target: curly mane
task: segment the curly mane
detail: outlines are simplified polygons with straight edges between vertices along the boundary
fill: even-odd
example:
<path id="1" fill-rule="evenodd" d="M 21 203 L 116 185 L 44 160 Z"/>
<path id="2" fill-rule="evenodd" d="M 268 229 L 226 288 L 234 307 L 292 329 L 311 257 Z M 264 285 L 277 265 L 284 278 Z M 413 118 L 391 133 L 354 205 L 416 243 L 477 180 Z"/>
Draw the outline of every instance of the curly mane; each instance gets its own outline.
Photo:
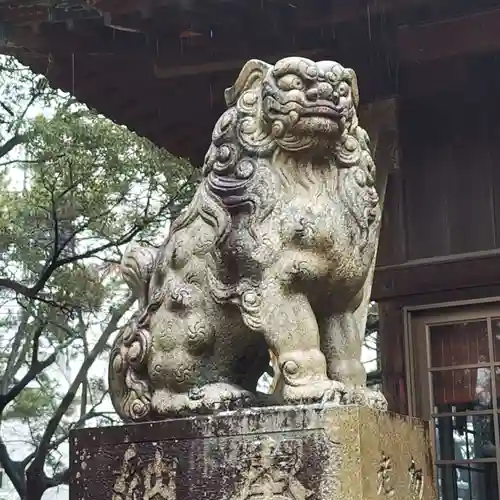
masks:
<path id="1" fill-rule="evenodd" d="M 277 199 L 276 173 L 280 177 L 287 172 L 277 172 L 272 157 L 280 151 L 296 152 L 313 146 L 314 136 L 302 142 L 289 133 L 282 133 L 287 127 L 286 116 L 274 119 L 271 123 L 266 118 L 263 108 L 263 89 L 270 91 L 269 81 L 264 80 L 273 70 L 273 66 L 259 60 L 251 60 L 245 65 L 234 85 L 225 91 L 225 97 L 228 108 L 217 121 L 212 134 L 212 141 L 204 160 L 202 183 L 187 211 L 172 225 L 172 234 L 186 227 L 199 216 L 213 227 L 216 233 L 216 247 L 230 235 L 234 214 L 244 214 L 249 217 L 248 226 L 251 230 L 273 210 Z M 343 68 L 343 76 L 353 91 L 353 104 L 346 117 L 346 127 L 330 154 L 330 162 L 339 169 L 356 167 L 358 179 L 363 176 L 363 182 L 370 184 L 375 176 L 375 167 L 370 150 L 368 134 L 359 126 L 356 111 L 358 96 L 356 76 L 352 70 Z M 254 238 L 259 238 L 255 232 L 251 231 Z M 346 198 L 347 206 L 352 203 Z M 297 58 L 288 58 L 296 62 Z"/>

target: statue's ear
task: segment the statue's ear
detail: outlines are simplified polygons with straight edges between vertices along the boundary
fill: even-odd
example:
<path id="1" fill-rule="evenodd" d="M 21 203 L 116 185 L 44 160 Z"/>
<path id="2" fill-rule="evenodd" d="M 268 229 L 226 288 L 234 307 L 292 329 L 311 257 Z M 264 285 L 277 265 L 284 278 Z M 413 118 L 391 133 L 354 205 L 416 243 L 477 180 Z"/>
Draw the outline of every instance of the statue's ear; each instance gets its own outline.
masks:
<path id="1" fill-rule="evenodd" d="M 264 61 L 253 59 L 247 62 L 243 67 L 233 86 L 225 90 L 225 99 L 228 107 L 235 105 L 238 99 L 243 92 L 253 87 L 257 84 L 261 83 L 267 73 L 272 66 Z"/>
<path id="2" fill-rule="evenodd" d="M 350 68 L 347 68 L 346 71 L 348 75 L 349 81 L 351 88 L 353 101 L 356 108 L 358 108 L 359 104 L 359 90 L 358 85 L 357 76 L 354 70 Z"/>

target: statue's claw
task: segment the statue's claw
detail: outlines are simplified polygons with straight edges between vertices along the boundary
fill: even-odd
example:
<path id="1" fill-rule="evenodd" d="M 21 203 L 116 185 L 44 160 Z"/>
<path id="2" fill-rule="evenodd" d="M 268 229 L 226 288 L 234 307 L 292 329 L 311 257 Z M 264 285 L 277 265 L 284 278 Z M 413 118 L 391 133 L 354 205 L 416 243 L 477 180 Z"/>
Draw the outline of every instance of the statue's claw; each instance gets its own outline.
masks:
<path id="1" fill-rule="evenodd" d="M 153 406 L 155 411 L 160 417 L 188 415 L 193 414 L 205 414 L 223 410 L 233 410 L 252 406 L 255 398 L 253 394 L 235 385 L 228 383 L 215 383 L 192 389 L 186 393 L 173 393 L 164 390 L 156 391 L 153 397 Z"/>
<path id="2" fill-rule="evenodd" d="M 291 403 L 320 403 L 325 406 L 327 403 L 340 404 L 345 389 L 343 384 L 339 382 L 326 379 L 327 380 L 314 381 L 306 385 L 292 386 L 286 386 L 283 390 L 283 396 L 286 402 Z"/>
<path id="3" fill-rule="evenodd" d="M 340 405 L 342 399 L 345 392 L 345 388 L 343 384 L 332 380 L 332 386 L 330 389 L 326 390 L 321 401 L 321 406 L 323 407 L 327 405 L 325 404 L 332 403 L 335 405 Z"/>
<path id="4" fill-rule="evenodd" d="M 387 410 L 387 401 L 381 393 L 365 387 L 346 388 L 341 403 L 347 405 L 365 406 L 376 410 L 385 411 Z"/>
<path id="5" fill-rule="evenodd" d="M 209 384 L 201 388 L 203 395 L 203 397 L 199 399 L 200 407 L 208 411 L 227 410 L 249 407 L 254 402 L 255 396 L 251 393 L 234 384 L 221 382 L 219 383 Z"/>

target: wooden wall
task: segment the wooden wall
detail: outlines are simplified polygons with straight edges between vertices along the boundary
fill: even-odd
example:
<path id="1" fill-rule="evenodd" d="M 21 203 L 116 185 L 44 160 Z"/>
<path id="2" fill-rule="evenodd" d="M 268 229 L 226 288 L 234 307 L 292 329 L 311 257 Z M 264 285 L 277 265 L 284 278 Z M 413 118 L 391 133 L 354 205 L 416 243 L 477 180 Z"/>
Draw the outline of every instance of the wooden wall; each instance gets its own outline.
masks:
<path id="1" fill-rule="evenodd" d="M 389 177 L 386 195 L 382 231 L 372 298 L 379 302 L 381 337 L 383 387 L 391 409 L 401 413 L 408 412 L 405 374 L 404 351 L 405 330 L 403 308 L 409 306 L 421 306 L 451 301 L 478 299 L 500 295 L 500 100 L 497 57 L 475 63 L 466 85 L 416 98 L 405 97 L 404 92 L 399 95 L 399 124 L 400 168 Z"/>
<path id="2" fill-rule="evenodd" d="M 454 91 L 420 99 L 400 100 L 400 158 L 401 168 L 398 173 L 391 176 L 386 197 L 386 207 L 381 239 L 378 266 L 388 266 L 419 259 L 439 257 L 496 249 L 500 247 L 500 94 L 491 92 L 488 98 L 479 90 L 467 93 Z"/>

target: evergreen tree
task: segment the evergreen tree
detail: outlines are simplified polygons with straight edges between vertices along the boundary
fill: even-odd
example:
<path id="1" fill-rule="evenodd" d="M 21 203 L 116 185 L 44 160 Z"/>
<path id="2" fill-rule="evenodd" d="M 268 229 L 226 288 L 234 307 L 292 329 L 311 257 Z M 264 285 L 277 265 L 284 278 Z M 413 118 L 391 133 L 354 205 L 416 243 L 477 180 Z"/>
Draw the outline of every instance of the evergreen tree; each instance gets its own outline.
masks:
<path id="1" fill-rule="evenodd" d="M 105 369 L 95 369 L 95 363 L 103 365 L 108 345 L 130 313 L 134 300 L 116 272 L 124 248 L 131 240 L 151 242 L 152 234 L 165 238 L 170 219 L 176 216 L 190 198 L 193 188 L 192 167 L 131 132 L 77 103 L 69 96 L 53 90 L 42 76 L 36 76 L 9 57 L 2 57 L 0 61 L 0 463 L 22 499 L 39 500 L 47 489 L 67 482 L 68 476 L 65 448 L 69 430 L 87 424 L 97 425 L 112 422 L 114 415 L 106 401 Z M 19 457 L 20 450 L 26 450 L 25 456 Z"/>

